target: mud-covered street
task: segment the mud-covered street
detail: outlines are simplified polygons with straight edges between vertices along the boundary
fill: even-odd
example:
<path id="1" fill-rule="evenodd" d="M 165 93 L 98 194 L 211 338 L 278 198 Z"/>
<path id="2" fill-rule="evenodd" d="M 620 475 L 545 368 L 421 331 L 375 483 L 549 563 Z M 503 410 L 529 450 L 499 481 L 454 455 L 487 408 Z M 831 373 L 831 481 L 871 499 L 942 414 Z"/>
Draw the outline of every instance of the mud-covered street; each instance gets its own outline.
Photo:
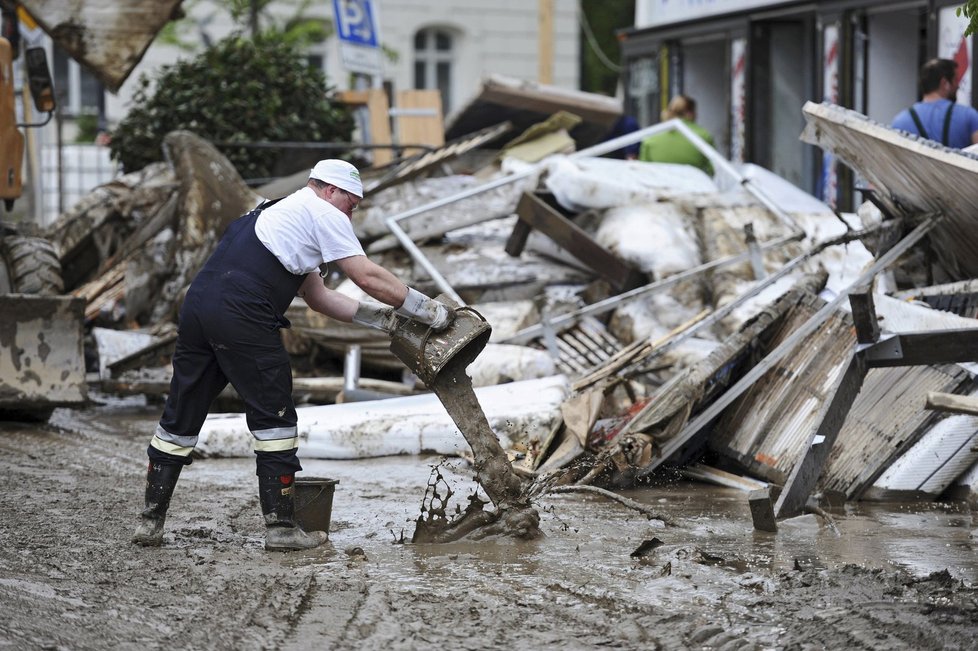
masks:
<path id="1" fill-rule="evenodd" d="M 538 501 L 545 538 L 529 543 L 498 540 L 425 546 L 394 543 L 411 532 L 435 457 L 392 457 L 360 461 L 306 460 L 304 474 L 338 479 L 329 544 L 312 552 L 266 553 L 252 461 L 248 459 L 198 460 L 185 472 L 175 494 L 162 548 L 140 548 L 128 542 L 141 501 L 146 443 L 159 411 L 137 399 L 79 410 L 58 410 L 46 425 L 0 424 L 0 466 L 7 485 L 0 498 L 0 646 L 15 649 L 193 648 L 268 649 L 563 648 L 885 649 L 972 648 L 978 629 L 976 522 L 969 508 L 930 504 L 875 506 L 860 502 L 833 513 L 839 534 L 813 515 L 783 522 L 777 535 L 754 532 L 745 495 L 737 490 L 683 482 L 626 493 L 674 521 L 669 528 L 597 495 L 547 495 Z M 441 468 L 460 498 L 473 487 L 470 468 L 451 459 Z M 655 537 L 663 544 L 639 557 L 630 554 L 653 547 Z"/>

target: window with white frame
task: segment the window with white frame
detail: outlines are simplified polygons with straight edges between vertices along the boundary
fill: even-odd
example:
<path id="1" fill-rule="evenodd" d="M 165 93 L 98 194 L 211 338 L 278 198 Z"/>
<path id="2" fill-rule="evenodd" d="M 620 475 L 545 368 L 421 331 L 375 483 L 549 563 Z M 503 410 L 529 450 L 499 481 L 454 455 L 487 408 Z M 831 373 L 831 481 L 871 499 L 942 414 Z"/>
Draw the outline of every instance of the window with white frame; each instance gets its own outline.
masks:
<path id="1" fill-rule="evenodd" d="M 63 114 L 71 116 L 77 116 L 85 114 L 98 114 L 103 92 L 102 85 L 92 72 L 77 63 L 60 48 L 53 45 L 53 79 L 56 98 Z"/>
<path id="2" fill-rule="evenodd" d="M 417 31 L 414 40 L 414 89 L 437 89 L 441 95 L 443 111 L 446 115 L 451 109 L 450 104 L 453 56 L 453 37 L 449 31 L 437 28 L 427 28 Z"/>

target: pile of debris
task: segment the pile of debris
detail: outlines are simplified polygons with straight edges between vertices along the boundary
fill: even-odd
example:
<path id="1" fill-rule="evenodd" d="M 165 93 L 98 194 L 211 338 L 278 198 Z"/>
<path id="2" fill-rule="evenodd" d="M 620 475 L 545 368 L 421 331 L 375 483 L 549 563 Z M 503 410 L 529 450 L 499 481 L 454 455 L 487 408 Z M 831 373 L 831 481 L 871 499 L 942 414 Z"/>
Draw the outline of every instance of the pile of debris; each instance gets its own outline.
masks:
<path id="1" fill-rule="evenodd" d="M 365 175 L 367 193 L 354 223 L 370 257 L 429 295 L 445 293 L 478 311 L 493 327 L 489 345 L 468 371 L 485 414 L 518 471 L 541 491 L 567 485 L 621 488 L 677 474 L 745 489 L 758 529 L 775 529 L 777 520 L 820 507 L 818 500 L 977 498 L 978 468 L 975 366 L 978 355 L 974 249 L 978 159 L 904 136 L 836 106 L 807 104 L 808 140 L 834 154 L 873 184 L 873 200 L 854 214 L 838 214 L 771 173 L 752 165 L 733 165 L 695 137 L 717 171 L 713 178 L 693 168 L 599 157 L 649 133 L 683 125 L 667 123 L 578 151 L 566 151 L 576 121 L 563 115 L 513 134 L 512 123 L 485 126 L 444 146 Z M 173 133 L 166 140 L 169 161 L 104 185 L 59 220 L 50 234 L 60 251 L 67 291 L 83 298 L 98 357 L 98 384 L 104 392 L 164 394 L 176 312 L 183 290 L 206 258 L 226 224 L 265 197 L 283 196 L 305 184 L 305 172 L 252 192 L 215 148 L 191 133 Z M 390 353 L 387 336 L 315 314 L 297 298 L 287 314 L 294 328 L 282 334 L 295 361 L 301 452 L 306 457 L 345 458 L 429 451 L 465 455 L 464 442 L 433 394 Z M 204 455 L 251 455 L 243 414 L 211 416 L 197 446 Z M 331 287 L 360 299 L 360 290 L 336 273 L 325 278 Z M 481 148 L 505 135 L 518 146 L 491 154 Z"/>

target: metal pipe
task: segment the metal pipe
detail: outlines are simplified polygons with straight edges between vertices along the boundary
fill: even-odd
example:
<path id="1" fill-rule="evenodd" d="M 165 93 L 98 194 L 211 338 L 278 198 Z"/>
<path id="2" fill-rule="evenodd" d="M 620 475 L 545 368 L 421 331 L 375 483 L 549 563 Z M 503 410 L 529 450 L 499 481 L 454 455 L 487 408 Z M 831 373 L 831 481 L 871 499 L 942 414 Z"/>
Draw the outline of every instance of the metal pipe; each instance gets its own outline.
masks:
<path id="1" fill-rule="evenodd" d="M 344 392 L 351 392 L 357 390 L 359 385 L 361 365 L 361 348 L 359 344 L 353 344 L 347 347 L 344 363 Z"/>

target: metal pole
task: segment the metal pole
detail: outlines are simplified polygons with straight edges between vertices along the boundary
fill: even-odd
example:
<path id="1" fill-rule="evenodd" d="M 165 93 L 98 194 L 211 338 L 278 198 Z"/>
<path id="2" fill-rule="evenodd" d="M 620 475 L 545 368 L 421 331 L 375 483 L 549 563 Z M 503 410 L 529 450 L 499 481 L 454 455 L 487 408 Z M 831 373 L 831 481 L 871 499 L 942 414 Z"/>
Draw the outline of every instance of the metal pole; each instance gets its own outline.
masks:
<path id="1" fill-rule="evenodd" d="M 727 159 L 722 156 L 680 119 L 674 119 L 667 122 L 673 123 L 676 129 L 681 133 L 702 153 L 709 159 L 716 169 L 721 169 L 739 183 L 745 189 L 759 200 L 764 206 L 795 231 L 803 231 L 796 222 L 748 179 L 739 173 Z"/>
<path id="2" fill-rule="evenodd" d="M 357 390 L 359 385 L 361 365 L 361 348 L 359 344 L 351 344 L 347 349 L 345 357 L 344 370 L 344 392 L 350 392 Z"/>

